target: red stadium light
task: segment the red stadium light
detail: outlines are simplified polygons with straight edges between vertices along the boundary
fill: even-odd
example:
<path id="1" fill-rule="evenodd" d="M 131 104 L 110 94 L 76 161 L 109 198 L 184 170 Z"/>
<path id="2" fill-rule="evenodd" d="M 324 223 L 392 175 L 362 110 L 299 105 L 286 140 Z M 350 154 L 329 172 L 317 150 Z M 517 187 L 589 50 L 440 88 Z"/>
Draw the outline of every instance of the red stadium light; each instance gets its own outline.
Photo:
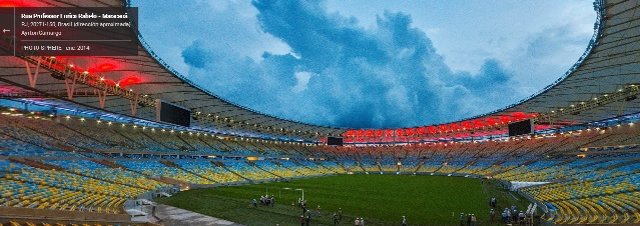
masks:
<path id="1" fill-rule="evenodd" d="M 116 69 L 116 65 L 109 63 L 102 63 L 95 67 L 87 69 L 91 73 L 107 72 L 112 71 L 115 69 Z"/>
<path id="2" fill-rule="evenodd" d="M 511 116 L 515 118 L 517 120 L 523 119 L 527 117 L 527 115 L 523 112 L 513 112 Z"/>
<path id="3" fill-rule="evenodd" d="M 550 129 L 553 127 L 550 125 L 535 125 L 534 128 L 537 132 L 537 130 L 543 130 Z"/>
<path id="4" fill-rule="evenodd" d="M 444 125 L 440 125 L 439 128 L 441 132 L 446 132 L 448 128 L 447 127 L 447 126 L 443 124 Z"/>
<path id="5" fill-rule="evenodd" d="M 35 2 L 32 0 L 4 0 L 0 1 L 0 7 L 35 7 L 38 5 L 32 4 Z"/>
<path id="6" fill-rule="evenodd" d="M 405 130 L 405 134 L 408 136 L 412 136 L 414 134 L 414 130 L 413 128 L 409 128 Z"/>
<path id="7" fill-rule="evenodd" d="M 474 124 L 473 122 L 475 128 L 480 128 L 484 126 L 482 125 L 484 125 L 482 120 L 478 119 L 474 120 Z"/>
<path id="8" fill-rule="evenodd" d="M 142 78 L 138 77 L 140 76 L 130 75 L 120 80 L 118 83 L 121 87 L 125 87 L 127 86 L 134 85 L 138 84 L 142 82 Z"/>
<path id="9" fill-rule="evenodd" d="M 366 130 L 365 132 L 365 136 L 370 137 L 372 137 L 374 134 L 373 130 Z"/>
<path id="10" fill-rule="evenodd" d="M 389 129 L 385 130 L 385 135 L 388 137 L 393 137 L 394 135 L 394 131 Z"/>
<path id="11" fill-rule="evenodd" d="M 472 123 L 468 121 L 463 121 L 465 122 L 462 122 L 463 129 L 468 129 L 472 128 Z"/>
<path id="12" fill-rule="evenodd" d="M 450 123 L 450 129 L 453 131 L 458 129 L 458 125 L 456 123 L 452 123 L 451 125 Z"/>

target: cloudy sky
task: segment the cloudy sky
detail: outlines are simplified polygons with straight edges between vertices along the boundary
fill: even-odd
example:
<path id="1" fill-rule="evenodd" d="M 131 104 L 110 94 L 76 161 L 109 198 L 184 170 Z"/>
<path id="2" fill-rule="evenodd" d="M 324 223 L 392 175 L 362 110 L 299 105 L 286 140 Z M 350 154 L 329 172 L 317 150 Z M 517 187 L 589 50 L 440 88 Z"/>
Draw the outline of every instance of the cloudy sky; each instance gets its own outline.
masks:
<path id="1" fill-rule="evenodd" d="M 505 0 L 488 2 L 483 0 L 408 0 L 398 1 L 376 0 L 328 0 L 306 1 L 278 0 L 198 0 L 177 2 L 172 0 L 134 0 L 132 5 L 140 7 L 140 32 L 156 53 L 174 68 L 197 84 L 230 101 L 275 116 L 314 124 L 342 127 L 373 128 L 406 127 L 453 121 L 492 111 L 516 102 L 540 90 L 560 77 L 583 53 L 592 35 L 595 16 L 591 2 L 583 0 L 547 0 L 525 1 Z"/>

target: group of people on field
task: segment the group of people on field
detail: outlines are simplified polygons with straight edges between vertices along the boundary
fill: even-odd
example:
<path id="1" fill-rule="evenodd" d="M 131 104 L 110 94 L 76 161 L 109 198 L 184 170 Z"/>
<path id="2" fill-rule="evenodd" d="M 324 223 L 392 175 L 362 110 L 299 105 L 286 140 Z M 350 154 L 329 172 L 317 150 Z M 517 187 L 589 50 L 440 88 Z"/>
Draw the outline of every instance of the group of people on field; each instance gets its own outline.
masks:
<path id="1" fill-rule="evenodd" d="M 273 207 L 275 204 L 275 197 L 267 195 L 263 195 L 265 196 L 261 196 L 259 200 L 260 200 L 260 204 L 265 206 L 269 206 Z M 251 202 L 253 207 L 256 208 L 258 207 L 258 201 L 255 199 L 254 198 Z"/>
<path id="2" fill-rule="evenodd" d="M 515 205 L 510 208 L 505 208 L 502 213 L 501 216 L 503 223 L 523 224 L 525 223 L 526 215 L 524 211 L 518 211 L 517 207 Z"/>
<path id="3" fill-rule="evenodd" d="M 321 216 L 321 209 L 319 205 L 318 205 L 313 213 L 307 206 L 307 200 L 298 199 L 297 206 L 301 208 L 302 212 L 298 219 L 301 226 L 310 226 L 312 219 Z M 269 206 L 273 207 L 275 204 L 275 197 L 267 195 L 260 197 L 259 202 L 255 199 L 251 199 L 251 203 L 254 208 L 258 208 L 259 205 Z M 343 220 L 343 212 L 341 208 L 338 208 L 332 215 L 334 225 L 340 225 Z M 364 218 L 360 217 L 356 217 L 353 222 L 353 226 L 364 226 L 365 222 Z M 408 225 L 406 216 L 402 216 L 400 223 L 401 226 L 406 226 Z M 294 203 L 291 204 L 294 205 Z"/>
<path id="4" fill-rule="evenodd" d="M 477 224 L 477 219 L 475 215 L 470 213 L 465 216 L 465 214 L 461 212 L 459 218 L 460 226 L 476 226 Z"/>
<path id="5" fill-rule="evenodd" d="M 300 221 L 301 226 L 309 226 L 312 218 L 312 213 L 307 207 L 307 201 L 302 199 L 298 199 L 298 206 L 302 209 L 302 213 L 299 218 L 299 223 Z M 320 216 L 320 206 L 318 205 L 316 209 L 316 216 Z"/>
<path id="6" fill-rule="evenodd" d="M 526 224 L 526 215 L 524 211 L 519 211 L 515 205 L 513 205 L 509 208 L 505 208 L 500 214 L 501 219 L 502 223 L 509 224 Z M 473 226 L 477 225 L 477 219 L 475 215 L 470 213 L 465 215 L 464 213 L 460 213 L 459 220 L 459 226 Z M 489 201 L 489 205 L 491 208 L 489 212 L 489 222 L 493 223 L 496 222 L 496 216 L 499 213 L 495 211 L 498 207 L 496 198 L 492 197 Z"/>

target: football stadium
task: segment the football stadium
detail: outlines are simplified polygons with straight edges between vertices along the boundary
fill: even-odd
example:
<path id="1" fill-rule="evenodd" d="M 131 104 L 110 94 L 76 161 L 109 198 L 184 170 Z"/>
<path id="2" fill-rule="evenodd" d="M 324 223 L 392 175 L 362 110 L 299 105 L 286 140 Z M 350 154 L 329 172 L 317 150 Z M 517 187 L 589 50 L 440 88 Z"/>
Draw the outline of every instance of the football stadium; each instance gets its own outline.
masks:
<path id="1" fill-rule="evenodd" d="M 263 112 L 231 101 L 174 68 L 158 55 L 138 30 L 137 13 L 145 9 L 125 0 L 17 0 L 0 2 L 1 29 L 0 90 L 0 225 L 22 226 L 109 225 L 385 225 L 640 225 L 640 35 L 640 0 L 594 0 L 592 12 L 596 16 L 590 40 L 559 79 L 525 98 L 490 112 L 448 121 L 414 126 L 382 127 L 354 127 L 328 126 Z M 256 1 L 252 4 L 265 8 L 274 7 L 266 1 Z M 165 36 L 181 36 L 166 30 Z M 250 88 L 234 86 L 239 91 Z"/>

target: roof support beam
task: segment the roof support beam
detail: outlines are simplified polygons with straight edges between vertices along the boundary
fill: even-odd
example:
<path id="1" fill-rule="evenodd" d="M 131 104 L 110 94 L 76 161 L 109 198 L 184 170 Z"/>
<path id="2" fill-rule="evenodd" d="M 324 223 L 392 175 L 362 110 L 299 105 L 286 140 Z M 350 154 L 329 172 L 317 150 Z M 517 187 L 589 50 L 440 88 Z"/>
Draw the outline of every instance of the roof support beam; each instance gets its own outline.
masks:
<path id="1" fill-rule="evenodd" d="M 25 64 L 28 78 L 30 87 L 33 88 L 35 88 L 37 82 L 37 78 L 38 78 L 41 61 L 39 60 L 37 60 L 37 61 L 34 73 L 31 72 L 31 67 L 29 62 L 25 60 Z"/>
<path id="2" fill-rule="evenodd" d="M 104 109 L 106 104 L 106 98 L 107 94 L 106 91 L 95 89 L 94 92 L 97 93 L 98 98 L 99 102 L 99 107 L 102 109 Z"/>
<path id="3" fill-rule="evenodd" d="M 74 94 L 78 76 L 76 72 L 73 76 L 65 76 L 65 78 L 64 82 L 67 93 L 67 98 L 71 100 L 73 100 L 73 94 Z M 64 72 L 67 73 L 68 71 Z"/>
<path id="4" fill-rule="evenodd" d="M 105 83 L 100 77 L 86 72 L 79 72 L 71 65 L 57 61 L 55 57 L 33 56 L 20 56 L 20 58 L 28 62 L 41 65 L 45 69 L 58 74 L 64 77 L 66 84 L 70 80 L 71 87 L 68 87 L 67 91 L 75 89 L 75 83 L 81 84 L 100 90 L 104 91 L 112 95 L 133 101 L 142 106 L 155 107 L 155 100 L 148 96 L 139 94 L 132 91 L 123 89 L 116 84 L 114 85 Z M 44 62 L 44 64 L 40 64 L 39 62 Z"/>
<path id="5" fill-rule="evenodd" d="M 136 96 L 135 95 L 134 100 L 130 100 L 131 110 L 131 116 L 136 116 L 137 112 L 138 102 L 137 100 L 138 96 Z"/>

